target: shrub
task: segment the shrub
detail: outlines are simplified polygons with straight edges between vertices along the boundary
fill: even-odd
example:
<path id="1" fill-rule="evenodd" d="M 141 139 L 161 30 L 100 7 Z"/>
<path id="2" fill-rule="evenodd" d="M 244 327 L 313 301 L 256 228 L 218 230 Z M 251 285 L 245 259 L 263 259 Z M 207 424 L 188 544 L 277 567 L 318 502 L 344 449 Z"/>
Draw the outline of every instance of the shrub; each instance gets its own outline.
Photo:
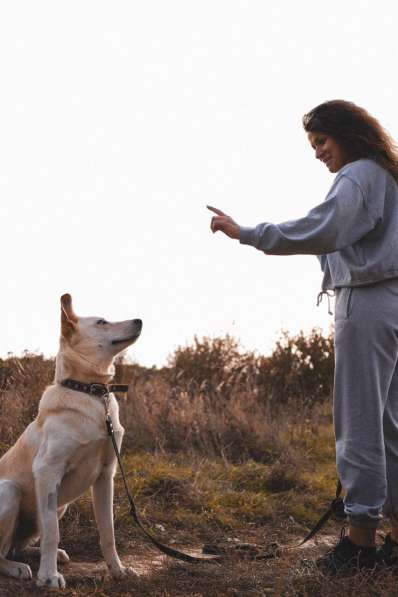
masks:
<path id="1" fill-rule="evenodd" d="M 292 404 L 311 407 L 312 405 L 329 399 L 332 393 L 334 365 L 334 347 L 332 334 L 326 337 L 322 335 L 319 329 L 313 329 L 310 335 L 306 336 L 301 332 L 293 337 L 284 332 L 278 341 L 272 355 L 268 357 L 260 357 L 258 364 L 258 371 L 257 384 L 262 399 L 274 406 Z"/>
<path id="2" fill-rule="evenodd" d="M 264 463 L 274 462 L 286 449 L 286 435 L 293 437 L 288 422 L 299 421 L 294 428 L 296 433 L 305 435 L 307 413 L 327 400 L 331 395 L 333 368 L 333 344 L 331 336 L 325 337 L 316 329 L 308 337 L 301 333 L 293 337 L 283 333 L 270 357 L 243 351 L 236 340 L 228 335 L 222 338 L 195 338 L 192 345 L 177 349 L 170 358 L 168 367 L 148 369 L 118 360 L 116 376 L 118 382 L 130 382 L 128 398 L 120 398 L 121 418 L 126 429 L 125 447 L 137 450 L 190 451 L 212 456 L 220 456 L 226 461 L 239 462 L 249 458 Z M 26 353 L 21 358 L 13 357 L 0 361 L 0 439 L 3 447 L 12 443 L 36 414 L 38 401 L 45 387 L 53 380 L 54 361 L 45 359 L 40 355 Z"/>

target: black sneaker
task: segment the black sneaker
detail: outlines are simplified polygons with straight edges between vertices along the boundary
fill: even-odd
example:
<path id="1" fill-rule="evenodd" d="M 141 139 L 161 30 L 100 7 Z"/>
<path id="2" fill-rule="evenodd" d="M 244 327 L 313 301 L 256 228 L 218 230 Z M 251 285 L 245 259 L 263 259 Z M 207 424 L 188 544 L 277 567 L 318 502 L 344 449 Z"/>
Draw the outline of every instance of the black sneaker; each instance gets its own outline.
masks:
<path id="1" fill-rule="evenodd" d="M 398 566 L 398 543 L 391 539 L 391 535 L 387 534 L 384 541 L 384 544 L 379 548 L 377 553 L 380 564 L 384 566 L 391 567 Z"/>
<path id="2" fill-rule="evenodd" d="M 343 526 L 339 542 L 332 550 L 316 560 L 317 567 L 323 572 L 335 574 L 341 570 L 348 570 L 371 569 L 375 568 L 379 560 L 376 547 L 364 547 L 354 544 L 349 538 L 345 536 L 345 529 Z"/>

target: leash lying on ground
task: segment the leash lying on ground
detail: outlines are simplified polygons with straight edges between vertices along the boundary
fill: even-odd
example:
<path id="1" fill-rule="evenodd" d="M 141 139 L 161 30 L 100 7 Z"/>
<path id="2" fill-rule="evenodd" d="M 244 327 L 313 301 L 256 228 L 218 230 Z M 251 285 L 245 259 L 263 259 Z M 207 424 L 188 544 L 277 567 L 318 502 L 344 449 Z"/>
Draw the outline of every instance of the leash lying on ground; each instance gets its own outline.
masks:
<path id="1" fill-rule="evenodd" d="M 216 554 L 220 556 L 225 556 L 233 554 L 244 558 L 258 561 L 272 559 L 280 556 L 285 551 L 296 549 L 300 547 L 309 541 L 321 530 L 332 515 L 334 515 L 338 518 L 345 516 L 343 499 L 341 498 L 342 486 L 338 479 L 336 490 L 336 495 L 330 504 L 328 509 L 304 538 L 301 542 L 292 545 L 284 546 L 275 541 L 268 544 L 262 545 L 240 542 L 235 544 L 226 542 L 219 542 L 212 544 L 206 544 L 203 548 L 203 552 L 207 554 Z"/>
<path id="2" fill-rule="evenodd" d="M 291 549 L 299 547 L 303 545 L 313 538 L 325 525 L 331 516 L 334 514 L 338 517 L 344 516 L 344 505 L 343 500 L 341 497 L 342 490 L 342 486 L 340 480 L 338 479 L 336 488 L 336 492 L 335 497 L 330 504 L 328 509 L 321 517 L 318 521 L 301 542 L 296 545 L 291 546 L 287 549 Z"/>
<path id="3" fill-rule="evenodd" d="M 160 542 L 146 530 L 141 521 L 131 493 L 128 486 L 126 477 L 122 463 L 114 432 L 112 420 L 109 411 L 109 394 L 112 392 L 128 392 L 128 386 L 120 384 L 111 384 L 111 385 L 96 383 L 89 384 L 70 379 L 66 379 L 61 382 L 62 385 L 71 389 L 87 393 L 102 398 L 104 402 L 105 410 L 105 416 L 107 431 L 112 443 L 114 449 L 124 485 L 126 493 L 130 506 L 130 513 L 137 525 L 143 533 L 160 551 L 173 558 L 187 562 L 194 563 L 201 563 L 217 561 L 221 558 L 217 555 L 193 556 L 175 549 Z"/>
<path id="4" fill-rule="evenodd" d="M 159 550 L 173 558 L 192 563 L 200 563 L 212 561 L 219 561 L 222 554 L 225 555 L 225 552 L 212 551 L 215 546 L 206 546 L 206 553 L 203 557 L 197 556 L 193 556 L 170 547 L 160 542 L 146 530 L 141 521 L 135 504 L 127 483 L 127 481 L 115 437 L 112 420 L 109 411 L 109 394 L 112 392 L 119 392 L 126 393 L 129 385 L 118 384 L 85 383 L 71 379 L 61 381 L 61 385 L 69 388 L 102 398 L 104 402 L 105 412 L 106 427 L 114 449 L 128 500 L 130 505 L 130 513 L 137 525 L 143 533 Z M 321 517 L 300 543 L 290 546 L 285 547 L 284 549 L 294 549 L 303 545 L 313 538 L 325 525 L 331 516 L 334 514 L 338 517 L 344 516 L 344 505 L 341 497 L 342 487 L 340 480 L 337 483 L 335 497 L 330 504 L 329 508 Z M 251 544 L 243 544 L 247 551 Z"/>

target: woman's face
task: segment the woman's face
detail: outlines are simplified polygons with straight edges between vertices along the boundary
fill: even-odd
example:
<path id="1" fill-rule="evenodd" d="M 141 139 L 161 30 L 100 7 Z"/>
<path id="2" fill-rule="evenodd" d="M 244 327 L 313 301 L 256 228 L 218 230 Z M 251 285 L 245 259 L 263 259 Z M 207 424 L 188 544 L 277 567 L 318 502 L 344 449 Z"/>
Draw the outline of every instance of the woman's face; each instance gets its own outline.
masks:
<path id="1" fill-rule="evenodd" d="M 349 163 L 350 160 L 340 145 L 336 142 L 334 138 L 326 134 L 318 132 L 309 132 L 308 135 L 309 142 L 315 151 L 315 157 L 325 163 L 330 172 L 335 173 L 339 171 L 345 164 Z"/>

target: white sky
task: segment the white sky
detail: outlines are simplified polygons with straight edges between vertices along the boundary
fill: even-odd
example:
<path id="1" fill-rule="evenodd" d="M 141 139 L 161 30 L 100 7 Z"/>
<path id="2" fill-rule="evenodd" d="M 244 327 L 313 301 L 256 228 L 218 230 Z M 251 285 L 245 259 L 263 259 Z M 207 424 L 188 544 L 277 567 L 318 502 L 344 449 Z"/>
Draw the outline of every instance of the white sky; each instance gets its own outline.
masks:
<path id="1" fill-rule="evenodd" d="M 315 159 L 301 126 L 301 116 L 323 100 L 339 98 L 351 100 L 368 109 L 398 138 L 397 78 L 397 29 L 398 5 L 390 0 L 321 3 L 317 0 L 287 1 L 228 0 L 24 1 L 0 2 L 0 247 L 1 263 L 0 356 L 29 350 L 55 356 L 58 347 L 60 294 L 71 292 L 78 315 L 100 315 L 112 320 L 140 317 L 145 321 L 142 336 L 128 354 L 142 365 L 162 365 L 177 346 L 192 342 L 193 336 L 234 334 L 245 348 L 268 353 L 283 327 L 293 333 L 320 325 L 327 333 L 331 321 L 325 304 L 314 306 L 322 277 L 315 257 L 270 257 L 209 231 L 210 213 L 204 208 L 207 203 L 220 207 L 245 226 L 267 221 L 279 222 L 299 217 L 322 201 L 334 177 Z"/>

